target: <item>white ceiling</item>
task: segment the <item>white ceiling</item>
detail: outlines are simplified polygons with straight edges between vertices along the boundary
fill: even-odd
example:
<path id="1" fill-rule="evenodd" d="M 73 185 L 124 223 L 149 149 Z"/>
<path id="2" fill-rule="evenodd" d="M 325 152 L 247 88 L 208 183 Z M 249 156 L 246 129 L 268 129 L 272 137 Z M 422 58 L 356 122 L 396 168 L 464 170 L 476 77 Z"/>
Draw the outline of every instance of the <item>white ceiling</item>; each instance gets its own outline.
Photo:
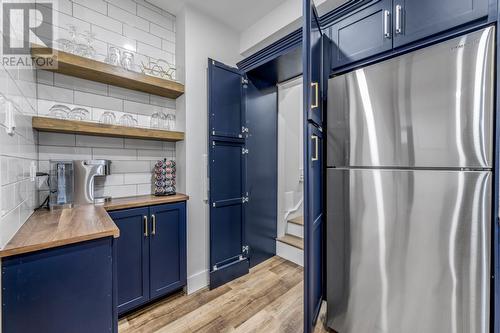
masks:
<path id="1" fill-rule="evenodd" d="M 248 28 L 267 13 L 287 0 L 146 0 L 149 2 L 177 16 L 177 14 L 184 4 L 189 4 L 218 20 L 224 23 L 228 26 L 240 32 Z"/>

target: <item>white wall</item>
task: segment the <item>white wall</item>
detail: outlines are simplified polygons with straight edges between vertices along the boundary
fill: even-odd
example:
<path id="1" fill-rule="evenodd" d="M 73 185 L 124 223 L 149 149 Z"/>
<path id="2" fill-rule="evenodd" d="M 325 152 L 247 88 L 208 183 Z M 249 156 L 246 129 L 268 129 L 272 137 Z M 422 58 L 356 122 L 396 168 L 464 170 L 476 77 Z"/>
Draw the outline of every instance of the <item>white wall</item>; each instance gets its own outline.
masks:
<path id="1" fill-rule="evenodd" d="M 289 209 L 298 205 L 303 196 L 303 149 L 302 102 L 303 98 L 302 77 L 300 78 L 278 85 L 278 215 L 277 228 L 278 236 L 282 236 L 285 232 L 286 221 L 284 220 L 285 214 Z M 301 206 L 298 211 L 291 214 L 288 219 L 297 216 L 303 215 Z M 287 192 L 291 193 L 291 203 L 287 203 Z"/>
<path id="2" fill-rule="evenodd" d="M 193 8 L 186 6 L 177 17 L 177 30 L 179 40 L 183 40 L 184 45 L 177 45 L 177 64 L 184 69 L 180 79 L 185 82 L 185 96 L 177 100 L 177 110 L 178 118 L 185 122 L 186 133 L 184 142 L 177 144 L 177 160 L 181 170 L 185 170 L 185 174 L 179 177 L 185 181 L 178 187 L 186 191 L 191 197 L 188 203 L 188 291 L 190 293 L 207 285 L 208 281 L 209 257 L 209 240 L 208 205 L 204 200 L 206 193 L 202 185 L 206 182 L 207 172 L 204 162 L 204 156 L 207 152 L 207 65 L 209 57 L 233 66 L 241 59 L 239 55 L 239 37 L 236 32 Z"/>
<path id="3" fill-rule="evenodd" d="M 240 38 L 240 53 L 245 56 L 248 56 L 284 37 L 302 26 L 302 0 L 288 0 L 265 15 L 251 26 L 242 32 Z M 332 10 L 349 1 L 350 0 L 313 0 L 320 16 Z"/>

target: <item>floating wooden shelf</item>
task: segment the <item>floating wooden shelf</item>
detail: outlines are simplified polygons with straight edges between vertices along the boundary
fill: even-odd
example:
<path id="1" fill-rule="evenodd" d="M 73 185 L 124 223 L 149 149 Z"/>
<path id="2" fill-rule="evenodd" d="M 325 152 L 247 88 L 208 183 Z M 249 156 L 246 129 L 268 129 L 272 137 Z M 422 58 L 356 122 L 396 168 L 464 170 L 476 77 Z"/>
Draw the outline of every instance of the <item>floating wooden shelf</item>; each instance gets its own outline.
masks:
<path id="1" fill-rule="evenodd" d="M 176 142 L 184 140 L 184 132 L 170 131 L 142 128 L 121 126 L 117 125 L 112 125 L 82 121 L 57 119 L 44 117 L 32 117 L 32 128 L 44 132 L 52 132 L 76 134 L 128 138 L 141 139 Z"/>
<path id="2" fill-rule="evenodd" d="M 38 68 L 76 77 L 130 89 L 174 99 L 178 97 L 184 93 L 184 86 L 180 83 L 127 70 L 121 67 L 82 57 L 62 51 L 54 50 L 53 54 L 50 48 L 33 45 L 31 51 L 33 57 L 53 58 L 55 66 L 51 67 L 39 66 Z"/>

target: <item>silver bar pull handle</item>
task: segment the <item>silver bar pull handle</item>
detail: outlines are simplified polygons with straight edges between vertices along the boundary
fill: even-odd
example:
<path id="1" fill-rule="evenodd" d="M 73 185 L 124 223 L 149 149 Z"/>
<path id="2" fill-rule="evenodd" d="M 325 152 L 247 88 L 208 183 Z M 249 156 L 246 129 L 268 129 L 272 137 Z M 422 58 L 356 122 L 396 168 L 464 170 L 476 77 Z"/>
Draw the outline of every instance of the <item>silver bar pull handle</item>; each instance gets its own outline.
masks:
<path id="1" fill-rule="evenodd" d="M 147 237 L 149 236 L 148 225 L 148 218 L 147 216 L 143 216 L 144 228 L 144 236 Z"/>
<path id="2" fill-rule="evenodd" d="M 384 38 L 390 39 L 391 38 L 390 25 L 390 13 L 388 10 L 384 10 L 383 17 L 384 15 L 384 23 L 383 21 L 384 27 Z"/>
<path id="3" fill-rule="evenodd" d="M 399 3 L 395 8 L 396 12 L 395 23 L 396 27 L 395 28 L 395 33 L 398 34 L 402 34 L 402 7 Z"/>

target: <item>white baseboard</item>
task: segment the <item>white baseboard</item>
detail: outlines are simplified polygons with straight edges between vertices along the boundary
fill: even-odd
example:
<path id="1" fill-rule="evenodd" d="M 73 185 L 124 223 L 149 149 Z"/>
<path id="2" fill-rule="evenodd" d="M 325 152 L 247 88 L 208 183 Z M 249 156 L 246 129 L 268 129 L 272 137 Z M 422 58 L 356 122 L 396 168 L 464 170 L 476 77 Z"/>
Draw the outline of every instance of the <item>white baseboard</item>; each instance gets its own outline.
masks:
<path id="1" fill-rule="evenodd" d="M 208 286 L 209 284 L 209 270 L 206 270 L 199 272 L 188 277 L 187 280 L 187 293 L 188 295 L 193 293 Z"/>
<path id="2" fill-rule="evenodd" d="M 297 248 L 279 241 L 276 241 L 276 255 L 281 257 L 294 263 L 303 267 L 304 256 L 303 255 L 303 250 Z"/>

